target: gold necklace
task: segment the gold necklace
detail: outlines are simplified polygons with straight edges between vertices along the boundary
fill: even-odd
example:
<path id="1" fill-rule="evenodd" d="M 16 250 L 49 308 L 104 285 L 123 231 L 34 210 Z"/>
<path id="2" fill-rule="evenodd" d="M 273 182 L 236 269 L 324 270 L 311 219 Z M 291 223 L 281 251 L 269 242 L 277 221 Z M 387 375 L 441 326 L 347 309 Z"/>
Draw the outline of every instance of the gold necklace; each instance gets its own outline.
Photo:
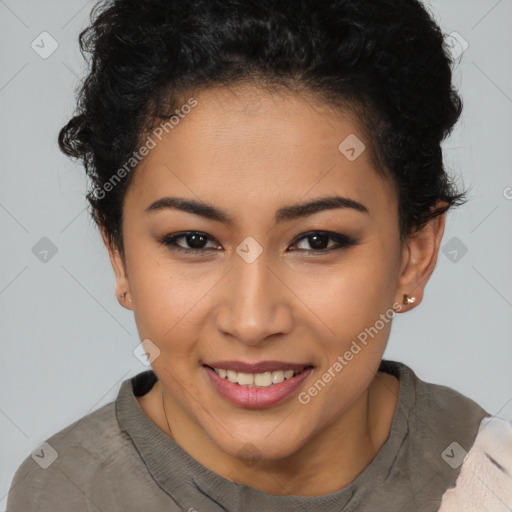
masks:
<path id="1" fill-rule="evenodd" d="M 162 405 L 164 413 L 168 427 L 171 438 L 173 438 L 172 430 L 170 426 L 168 418 L 166 413 L 164 401 L 164 390 L 162 386 Z"/>

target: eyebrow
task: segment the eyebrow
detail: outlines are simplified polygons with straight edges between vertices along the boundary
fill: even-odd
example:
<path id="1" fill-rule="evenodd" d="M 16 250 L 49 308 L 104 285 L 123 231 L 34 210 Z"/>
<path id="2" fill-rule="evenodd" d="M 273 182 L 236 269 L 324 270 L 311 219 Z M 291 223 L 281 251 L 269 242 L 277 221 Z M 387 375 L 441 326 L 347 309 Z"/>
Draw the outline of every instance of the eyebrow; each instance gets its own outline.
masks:
<path id="1" fill-rule="evenodd" d="M 369 210 L 363 204 L 351 199 L 338 196 L 330 196 L 316 199 L 309 202 L 296 205 L 291 205 L 280 208 L 276 213 L 275 218 L 276 223 L 285 222 L 312 215 L 321 211 L 333 209 L 346 208 L 352 209 L 362 213 L 369 213 Z M 144 211 L 147 213 L 152 213 L 168 209 L 175 209 L 194 214 L 205 218 L 211 220 L 224 223 L 232 226 L 235 220 L 227 213 L 213 206 L 201 201 L 176 197 L 163 197 L 151 203 Z"/>

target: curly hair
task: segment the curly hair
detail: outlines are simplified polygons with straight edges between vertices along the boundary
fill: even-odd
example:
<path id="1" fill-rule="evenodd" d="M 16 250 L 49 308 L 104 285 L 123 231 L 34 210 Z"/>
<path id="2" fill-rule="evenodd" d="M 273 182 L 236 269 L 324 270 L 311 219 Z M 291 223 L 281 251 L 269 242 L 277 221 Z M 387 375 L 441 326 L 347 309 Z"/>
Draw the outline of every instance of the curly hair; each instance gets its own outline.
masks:
<path id="1" fill-rule="evenodd" d="M 135 173 L 122 173 L 124 179 L 112 186 L 112 176 L 128 161 L 155 120 L 169 117 L 188 91 L 246 82 L 285 87 L 292 91 L 305 91 L 319 96 L 330 105 L 355 113 L 370 143 L 370 156 L 377 172 L 393 181 L 398 194 L 399 232 L 402 241 L 453 206 L 465 203 L 465 193 L 459 193 L 444 169 L 441 142 L 451 132 L 462 111 L 462 100 L 452 86 L 452 62 L 442 31 L 419 0 L 214 0 L 112 0 L 97 3 L 91 13 L 91 23 L 79 36 L 81 53 L 91 66 L 77 93 L 77 109 L 70 121 L 60 130 L 58 141 L 62 151 L 70 157 L 81 159 L 92 184 L 87 196 L 96 223 L 123 254 L 122 215 L 123 199 Z"/>

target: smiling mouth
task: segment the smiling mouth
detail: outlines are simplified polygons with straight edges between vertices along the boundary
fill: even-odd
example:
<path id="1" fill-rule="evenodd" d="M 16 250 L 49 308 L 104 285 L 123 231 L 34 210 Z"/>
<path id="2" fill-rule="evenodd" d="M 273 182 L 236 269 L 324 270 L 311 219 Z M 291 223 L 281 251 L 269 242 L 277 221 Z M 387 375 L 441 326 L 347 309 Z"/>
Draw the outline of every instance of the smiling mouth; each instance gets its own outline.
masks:
<path id="1" fill-rule="evenodd" d="M 213 367 L 208 365 L 202 365 L 214 371 L 221 379 L 225 379 L 233 384 L 250 388 L 268 388 L 289 380 L 301 374 L 305 371 L 314 367 L 310 365 L 300 367 L 293 369 L 268 371 L 260 373 L 254 373 L 238 372 L 236 371 Z"/>

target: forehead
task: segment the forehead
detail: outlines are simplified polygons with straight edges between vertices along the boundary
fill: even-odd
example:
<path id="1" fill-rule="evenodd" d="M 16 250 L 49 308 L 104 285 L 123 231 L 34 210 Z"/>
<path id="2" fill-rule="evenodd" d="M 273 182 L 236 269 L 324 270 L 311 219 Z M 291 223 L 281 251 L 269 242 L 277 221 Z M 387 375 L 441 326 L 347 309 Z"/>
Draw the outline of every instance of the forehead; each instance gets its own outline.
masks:
<path id="1" fill-rule="evenodd" d="M 268 207 L 281 205 L 336 193 L 363 203 L 375 212 L 397 208 L 393 185 L 373 168 L 368 148 L 370 144 L 354 114 L 333 109 L 317 97 L 288 91 L 271 91 L 252 85 L 207 89 L 197 92 L 192 96 L 197 103 L 193 109 L 186 108 L 175 117 L 173 126 L 157 138 L 149 133 L 156 143 L 137 169 L 126 200 L 143 208 L 156 199 L 166 194 L 198 199 L 237 210 L 240 215 L 252 216 L 263 204 Z"/>

